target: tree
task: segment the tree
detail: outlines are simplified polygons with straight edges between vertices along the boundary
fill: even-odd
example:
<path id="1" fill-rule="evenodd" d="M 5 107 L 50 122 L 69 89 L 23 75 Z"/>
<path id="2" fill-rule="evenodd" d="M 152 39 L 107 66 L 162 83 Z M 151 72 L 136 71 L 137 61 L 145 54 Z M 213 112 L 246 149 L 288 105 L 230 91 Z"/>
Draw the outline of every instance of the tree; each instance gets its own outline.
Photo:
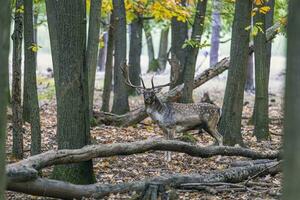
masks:
<path id="1" fill-rule="evenodd" d="M 254 90 L 254 78 L 253 76 L 254 72 L 253 74 L 254 57 L 254 53 L 250 53 L 252 54 L 249 54 L 248 58 L 247 73 L 246 81 L 245 86 L 245 91 L 250 92 L 252 93 Z"/>
<path id="2" fill-rule="evenodd" d="M 193 88 L 195 71 L 195 67 L 198 54 L 199 46 L 204 27 L 203 27 L 205 16 L 206 10 L 207 0 L 201 0 L 203 1 L 198 1 L 196 11 L 194 22 L 193 26 L 191 39 L 192 41 L 197 43 L 198 44 L 194 46 L 190 46 L 186 47 L 186 57 L 183 74 L 184 82 L 183 94 L 180 101 L 184 103 L 192 103 L 193 101 Z"/>
<path id="3" fill-rule="evenodd" d="M 13 137 L 13 147 L 12 151 L 14 156 L 19 159 L 23 158 L 23 136 L 22 119 L 21 96 L 21 72 L 22 50 L 23 28 L 23 14 L 24 10 L 22 9 L 23 5 L 23 0 L 16 0 L 15 16 L 14 21 L 15 21 L 14 26 L 14 31 L 12 36 L 13 44 L 13 58 L 12 69 L 13 73 L 12 82 L 12 109 L 13 117 L 12 115 Z"/>
<path id="4" fill-rule="evenodd" d="M 36 69 L 36 44 L 34 40 L 34 36 L 33 13 L 33 0 L 25 0 L 24 3 L 24 52 L 25 56 L 24 63 L 24 99 L 26 98 L 28 102 L 29 120 L 31 127 L 31 155 L 39 154 L 41 151 L 41 137 L 40 118 L 38 97 L 37 92 Z"/>
<path id="5" fill-rule="evenodd" d="M 85 1 L 73 1 L 65 0 L 57 1 L 47 0 L 46 5 L 51 47 L 52 57 L 54 68 L 54 72 L 57 106 L 57 140 L 59 149 L 69 149 L 80 148 L 90 143 L 89 123 L 88 88 L 88 69 L 85 62 L 86 44 L 86 22 Z M 60 165 L 55 167 L 52 175 L 54 178 L 80 184 L 89 184 L 94 182 L 92 160 L 81 162 L 81 163 L 69 165 Z"/>
<path id="6" fill-rule="evenodd" d="M 112 77 L 113 61 L 114 41 L 114 33 L 115 27 L 113 14 L 115 13 L 113 11 L 110 18 L 110 23 L 108 33 L 107 51 L 106 62 L 105 71 L 104 84 L 102 98 L 102 102 L 101 111 L 108 112 L 109 110 L 109 106 L 110 96 L 112 84 Z"/>
<path id="7" fill-rule="evenodd" d="M 160 72 L 163 72 L 165 70 L 167 62 L 168 46 L 169 38 L 168 40 L 169 32 L 169 25 L 168 27 L 164 27 L 161 29 L 160 40 L 159 50 L 158 57 L 158 63 Z"/>
<path id="8" fill-rule="evenodd" d="M 6 177 L 5 172 L 6 174 L 5 162 L 6 158 L 5 147 L 7 123 L 7 105 L 8 101 L 7 96 L 9 91 L 8 88 L 9 83 L 8 79 L 9 75 L 8 71 L 9 61 L 9 50 L 10 42 L 9 38 L 10 34 L 10 18 L 11 20 L 10 14 L 11 10 L 10 5 L 10 1 L 6 0 L 0 0 L 0 30 L 0 75 L 1 79 L 0 80 L 0 125 L 0 199 L 5 199 L 4 194 L 6 184 L 5 181 Z"/>
<path id="9" fill-rule="evenodd" d="M 95 83 L 95 79 L 97 64 L 98 53 L 99 41 L 100 26 L 101 14 L 101 0 L 91 0 L 90 7 L 89 25 L 88 32 L 88 37 L 86 55 L 86 64 L 89 70 L 89 106 L 90 116 L 92 116 L 93 107 L 94 91 Z"/>
<path id="10" fill-rule="evenodd" d="M 284 136 L 284 160 L 285 158 L 283 169 L 283 199 L 287 200 L 292 199 L 298 199 L 300 195 L 300 184 L 299 179 L 300 175 L 299 172 L 300 164 L 299 160 L 300 140 L 300 136 L 299 132 L 300 126 L 300 89 L 299 85 L 300 79 L 300 67 L 299 69 L 300 62 L 299 58 L 300 44 L 299 36 L 300 32 L 300 14 L 299 9 L 300 5 L 300 1 L 296 0 L 289 0 L 288 14 L 287 43 L 287 61 L 286 65 L 287 67 L 286 71 L 285 100 Z"/>
<path id="11" fill-rule="evenodd" d="M 129 74 L 131 82 L 135 85 L 140 85 L 140 81 L 139 76 L 141 73 L 141 68 L 140 63 L 141 59 L 142 41 L 143 21 L 142 17 L 138 17 L 131 22 L 130 27 L 130 39 L 129 60 Z M 129 88 L 129 94 L 134 95 L 136 94 L 136 90 L 133 88 Z"/>
<path id="12" fill-rule="evenodd" d="M 249 43 L 249 32 L 244 29 L 250 25 L 250 17 L 251 5 L 252 5 L 250 0 L 237 0 L 235 6 L 235 11 L 232 32 L 232 37 L 230 53 L 230 67 L 229 69 L 222 110 L 222 115 L 219 127 L 220 131 L 224 136 L 224 143 L 228 145 L 232 145 L 237 144 L 243 145 L 243 142 L 241 132 L 241 120 L 243 104 L 243 98 L 246 76 L 246 71 L 249 51 L 248 47 Z"/>
<path id="13" fill-rule="evenodd" d="M 211 66 L 215 65 L 218 61 L 219 47 L 220 40 L 221 22 L 221 15 L 220 15 L 222 4 L 221 0 L 213 0 L 213 4 L 212 21 L 212 28 L 211 39 L 210 58 L 210 66 Z"/>
<path id="14" fill-rule="evenodd" d="M 114 68 L 114 96 L 113 101 L 112 112 L 116 114 L 123 114 L 129 111 L 128 97 L 127 86 L 125 85 L 121 70 L 121 66 L 126 62 L 126 21 L 124 1 L 113 0 L 114 15 L 114 20 L 116 25 L 115 30 L 115 34 L 119 37 L 115 37 L 114 41 L 115 45 Z"/>
<path id="15" fill-rule="evenodd" d="M 254 26 L 259 26 L 261 29 L 254 38 L 255 58 L 255 104 L 254 129 L 254 134 L 258 140 L 265 140 L 270 137 L 269 132 L 269 124 L 268 105 L 269 101 L 268 100 L 268 92 L 269 74 L 269 70 L 270 64 L 268 60 L 267 51 L 266 32 L 265 13 L 260 12 L 256 12 L 254 18 Z M 264 2 L 258 5 L 254 4 L 259 10 L 266 6 L 266 3 Z"/>
<path id="16" fill-rule="evenodd" d="M 179 21 L 177 17 L 173 17 L 171 21 L 171 57 L 178 60 L 181 68 L 177 69 L 171 68 L 171 76 L 170 80 L 173 80 L 175 76 L 176 78 L 176 73 L 180 74 L 177 79 L 170 87 L 170 89 L 174 88 L 174 87 L 183 83 L 183 77 L 182 75 L 184 68 L 186 60 L 186 49 L 182 48 L 184 44 L 188 37 L 188 27 L 187 22 Z M 181 4 L 184 8 L 186 5 L 186 0 L 181 0 Z M 179 72 L 175 71 L 179 69 Z"/>
<path id="17" fill-rule="evenodd" d="M 154 47 L 153 43 L 153 39 L 151 31 L 151 26 L 149 21 L 146 21 L 144 24 L 144 29 L 147 46 L 148 60 L 148 68 L 147 72 L 156 72 L 158 69 L 158 63 L 156 59 L 155 58 Z"/>

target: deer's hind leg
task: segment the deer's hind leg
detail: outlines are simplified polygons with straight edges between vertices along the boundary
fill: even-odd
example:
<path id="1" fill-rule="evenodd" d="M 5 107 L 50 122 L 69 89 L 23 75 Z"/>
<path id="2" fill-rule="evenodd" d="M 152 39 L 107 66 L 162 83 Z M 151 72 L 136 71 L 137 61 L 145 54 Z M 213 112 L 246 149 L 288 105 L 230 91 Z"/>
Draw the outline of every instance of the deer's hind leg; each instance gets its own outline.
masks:
<path id="1" fill-rule="evenodd" d="M 223 136 L 216 130 L 218 129 L 214 129 L 207 127 L 205 127 L 204 130 L 212 136 L 217 142 L 219 146 L 223 146 Z"/>

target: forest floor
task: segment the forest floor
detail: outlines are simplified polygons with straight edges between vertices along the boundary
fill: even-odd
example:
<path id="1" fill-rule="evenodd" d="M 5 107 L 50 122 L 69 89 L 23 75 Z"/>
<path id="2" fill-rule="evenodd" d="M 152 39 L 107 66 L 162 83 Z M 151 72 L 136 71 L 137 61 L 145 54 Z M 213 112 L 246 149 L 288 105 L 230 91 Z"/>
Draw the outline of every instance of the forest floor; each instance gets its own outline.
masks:
<path id="1" fill-rule="evenodd" d="M 217 156 L 210 158 L 200 158 L 192 157 L 182 153 L 172 153 L 172 161 L 168 163 L 164 161 L 164 152 L 156 151 L 142 154 L 127 156 L 117 156 L 108 158 L 94 159 L 94 170 L 98 182 L 105 183 L 120 183 L 141 180 L 148 177 L 179 173 L 183 174 L 200 173 L 207 173 L 213 170 L 222 170 L 231 167 L 231 163 L 238 160 L 248 160 L 240 157 L 225 157 Z M 271 93 L 269 107 L 271 141 L 257 142 L 253 134 L 253 125 L 249 125 L 248 122 L 251 117 L 253 108 L 254 95 L 249 93 L 245 93 L 243 113 L 242 128 L 243 138 L 247 147 L 262 152 L 279 149 L 281 147 L 283 115 L 282 112 L 282 93 Z M 274 176 L 268 176 L 256 178 L 251 181 L 256 183 L 246 191 L 228 190 L 214 194 L 204 191 L 179 191 L 180 199 L 279 199 L 282 190 L 281 185 L 282 174 L 278 174 Z M 148 117 L 147 119 L 133 127 L 122 128 L 102 125 L 91 128 L 92 140 L 93 144 L 103 144 L 129 142 L 154 138 L 163 138 L 162 132 Z M 39 89 L 41 109 L 42 145 L 42 151 L 57 149 L 56 134 L 56 106 L 53 89 L 53 80 L 43 77 L 39 79 Z M 226 82 L 222 79 L 215 78 L 215 79 L 206 84 L 195 91 L 195 102 L 198 102 L 204 92 L 209 91 L 210 97 L 217 105 L 222 106 L 222 99 Z M 7 157 L 8 163 L 17 162 L 11 155 L 12 141 L 12 127 L 10 121 L 8 126 L 7 147 Z M 6 194 L 7 199 L 51 199 L 49 198 L 39 197 L 8 191 Z M 200 135 L 194 134 L 198 145 L 205 146 L 213 144 L 213 139 L 206 133 Z M 29 156 L 30 146 L 30 129 L 29 124 L 25 124 L 24 144 L 24 148 L 26 152 L 26 157 Z M 139 96 L 130 98 L 131 109 L 143 104 L 143 99 Z M 132 193 L 125 194 L 114 194 L 104 199 L 130 199 Z M 101 93 L 100 89 L 96 89 L 95 109 L 99 109 Z M 48 176 L 51 172 L 51 168 L 43 170 L 43 176 Z"/>

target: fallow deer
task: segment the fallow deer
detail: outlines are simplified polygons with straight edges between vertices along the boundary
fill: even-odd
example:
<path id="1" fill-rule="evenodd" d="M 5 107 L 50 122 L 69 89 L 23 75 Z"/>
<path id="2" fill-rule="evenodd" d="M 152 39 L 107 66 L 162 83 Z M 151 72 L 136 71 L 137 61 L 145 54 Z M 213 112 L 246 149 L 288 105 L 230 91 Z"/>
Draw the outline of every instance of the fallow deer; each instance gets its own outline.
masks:
<path id="1" fill-rule="evenodd" d="M 133 85 L 129 79 L 128 70 L 128 66 L 124 65 L 122 69 L 126 84 L 131 87 L 136 89 L 139 94 L 143 94 L 146 111 L 153 121 L 157 123 L 160 128 L 162 129 L 165 134 L 167 139 L 173 139 L 175 132 L 180 133 L 192 130 L 199 130 L 203 129 L 213 137 L 219 145 L 223 145 L 223 136 L 217 131 L 217 127 L 220 117 L 220 108 L 215 105 L 207 103 L 194 103 L 186 104 L 180 103 L 162 102 L 157 95 L 161 90 L 162 88 L 170 85 L 169 83 L 164 85 L 154 86 L 153 76 L 151 80 L 152 88 L 146 88 L 143 80 L 140 75 L 142 86 Z M 171 152 L 166 152 L 166 157 L 167 161 L 171 161 Z"/>

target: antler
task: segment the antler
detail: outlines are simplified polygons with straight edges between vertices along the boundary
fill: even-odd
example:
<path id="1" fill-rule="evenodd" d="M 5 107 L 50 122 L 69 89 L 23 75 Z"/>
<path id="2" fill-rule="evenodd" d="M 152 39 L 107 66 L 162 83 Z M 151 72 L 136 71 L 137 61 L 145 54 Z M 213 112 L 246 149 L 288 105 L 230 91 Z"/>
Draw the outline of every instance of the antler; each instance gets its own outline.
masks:
<path id="1" fill-rule="evenodd" d="M 141 76 L 139 76 L 140 79 L 142 83 L 143 87 L 141 86 L 137 86 L 132 84 L 130 80 L 128 68 L 128 66 L 125 61 L 124 63 L 121 67 L 122 73 L 124 77 L 125 81 L 124 79 L 125 84 L 129 86 L 134 88 L 145 89 L 145 85 L 143 80 Z"/>

